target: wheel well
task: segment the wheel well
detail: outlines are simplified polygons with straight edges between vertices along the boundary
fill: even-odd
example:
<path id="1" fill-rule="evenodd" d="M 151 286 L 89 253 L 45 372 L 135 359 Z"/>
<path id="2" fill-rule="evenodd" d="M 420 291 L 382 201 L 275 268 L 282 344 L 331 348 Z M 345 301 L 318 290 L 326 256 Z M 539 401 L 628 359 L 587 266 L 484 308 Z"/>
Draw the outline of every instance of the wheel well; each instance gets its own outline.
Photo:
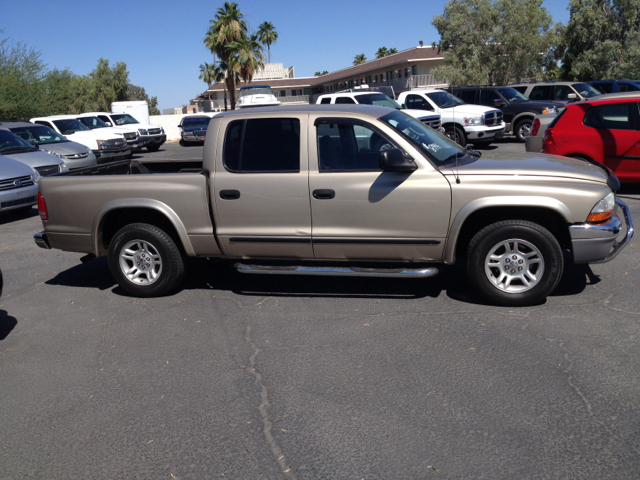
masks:
<path id="1" fill-rule="evenodd" d="M 529 120 L 533 121 L 534 120 L 534 116 L 532 115 L 527 115 L 525 114 L 513 120 L 512 125 L 516 125 L 518 124 L 523 120 Z"/>
<path id="2" fill-rule="evenodd" d="M 172 239 L 183 253 L 183 246 L 177 231 L 169 219 L 162 213 L 154 209 L 148 208 L 124 208 L 109 211 L 102 219 L 98 231 L 101 237 L 100 242 L 100 247 L 103 248 L 105 253 L 108 251 L 109 243 L 118 231 L 123 227 L 129 224 L 136 223 L 144 223 L 156 226 L 166 232 Z"/>
<path id="3" fill-rule="evenodd" d="M 591 162 L 593 161 L 593 159 L 587 155 L 575 153 L 576 154 L 568 154 L 563 156 L 570 158 L 579 159 Z"/>
<path id="4" fill-rule="evenodd" d="M 453 122 L 445 122 L 447 123 L 442 123 L 442 127 L 444 128 L 451 127 L 456 127 L 460 128 L 464 133 L 464 129 L 461 124 L 460 124 Z"/>
<path id="5" fill-rule="evenodd" d="M 467 253 L 467 248 L 473 236 L 480 230 L 489 225 L 500 221 L 509 220 L 525 220 L 533 222 L 545 228 L 551 232 L 557 240 L 562 249 L 571 249 L 571 241 L 566 221 L 560 214 L 553 210 L 541 207 L 489 207 L 472 213 L 464 222 L 460 231 L 456 244 L 456 258 L 465 257 Z"/>

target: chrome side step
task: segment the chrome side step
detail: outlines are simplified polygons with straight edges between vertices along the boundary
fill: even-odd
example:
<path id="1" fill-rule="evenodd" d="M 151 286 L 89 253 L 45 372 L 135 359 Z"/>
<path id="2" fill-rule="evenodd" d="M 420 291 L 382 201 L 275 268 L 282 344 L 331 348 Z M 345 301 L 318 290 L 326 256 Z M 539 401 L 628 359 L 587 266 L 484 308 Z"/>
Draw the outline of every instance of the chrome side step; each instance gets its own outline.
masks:
<path id="1" fill-rule="evenodd" d="M 394 269 L 370 268 L 349 267 L 303 266 L 283 266 L 249 265 L 239 263 L 234 266 L 238 272 L 252 274 L 306 275 L 335 276 L 359 276 L 405 278 L 423 278 L 435 276 L 439 273 L 437 268 L 433 267 L 420 268 Z"/>

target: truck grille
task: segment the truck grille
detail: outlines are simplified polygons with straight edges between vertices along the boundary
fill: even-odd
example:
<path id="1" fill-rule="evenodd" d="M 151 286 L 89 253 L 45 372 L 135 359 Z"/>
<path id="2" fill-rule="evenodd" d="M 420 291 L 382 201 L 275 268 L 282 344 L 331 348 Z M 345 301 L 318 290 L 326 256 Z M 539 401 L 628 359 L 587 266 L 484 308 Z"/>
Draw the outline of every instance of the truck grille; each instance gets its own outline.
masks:
<path id="1" fill-rule="evenodd" d="M 126 143 L 124 139 L 112 139 L 107 141 L 107 143 L 110 149 L 118 150 L 126 147 Z"/>
<path id="2" fill-rule="evenodd" d="M 503 114 L 501 111 L 497 110 L 485 114 L 484 119 L 485 125 L 490 126 L 497 126 L 501 124 L 503 120 Z"/>
<path id="3" fill-rule="evenodd" d="M 161 129 L 157 128 L 155 129 L 149 129 L 148 131 L 149 135 L 157 135 L 161 134 Z"/>
<path id="4" fill-rule="evenodd" d="M 25 176 L 18 177 L 2 180 L 0 180 L 0 191 L 13 190 L 11 189 L 21 188 L 26 186 L 30 186 L 34 184 L 33 179 L 29 175 Z"/>
<path id="5" fill-rule="evenodd" d="M 35 167 L 35 168 L 41 176 L 46 176 L 61 172 L 60 171 L 60 166 L 58 165 L 51 165 L 47 166 Z"/>
<path id="6" fill-rule="evenodd" d="M 127 140 L 135 140 L 137 136 L 135 132 L 130 132 L 132 133 L 124 133 L 124 138 Z"/>
<path id="7" fill-rule="evenodd" d="M 21 205 L 25 205 L 30 203 L 34 203 L 37 201 L 37 197 L 34 196 L 30 197 L 0 203 L 0 209 L 2 209 Z"/>
<path id="8" fill-rule="evenodd" d="M 206 130 L 196 130 L 198 131 L 193 131 L 194 135 L 198 137 L 204 137 L 206 134 Z"/>
<path id="9" fill-rule="evenodd" d="M 440 120 L 425 120 L 421 122 L 435 130 L 437 130 L 440 128 L 441 122 Z"/>

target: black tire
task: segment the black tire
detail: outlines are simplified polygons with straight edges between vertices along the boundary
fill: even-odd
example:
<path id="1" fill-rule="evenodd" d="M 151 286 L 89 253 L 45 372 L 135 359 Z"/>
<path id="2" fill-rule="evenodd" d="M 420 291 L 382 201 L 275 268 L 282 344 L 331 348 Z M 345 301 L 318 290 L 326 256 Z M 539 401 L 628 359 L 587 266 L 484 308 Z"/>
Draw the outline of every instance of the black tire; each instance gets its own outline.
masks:
<path id="1" fill-rule="evenodd" d="M 527 136 L 530 134 L 533 121 L 531 118 L 526 118 L 518 121 L 514 128 L 514 134 L 519 142 L 525 142 Z"/>
<path id="2" fill-rule="evenodd" d="M 543 227 L 530 221 L 516 220 L 509 220 L 495 223 L 484 228 L 477 233 L 470 242 L 467 253 L 467 268 L 470 281 L 477 290 L 481 294 L 493 304 L 508 306 L 521 306 L 541 303 L 555 288 L 560 280 L 563 270 L 563 257 L 561 248 L 553 234 Z M 513 279 L 507 286 L 508 278 Z M 488 257 L 491 253 L 495 254 L 492 258 Z M 502 276 L 506 277 L 503 285 Z"/>
<path id="3" fill-rule="evenodd" d="M 108 254 L 108 262 L 111 273 L 122 288 L 130 294 L 137 297 L 154 297 L 166 295 L 178 285 L 184 276 L 184 262 L 179 249 L 171 237 L 161 229 L 150 224 L 134 223 L 121 228 L 114 236 L 110 242 Z M 139 274 L 136 279 L 130 279 L 125 272 L 124 268 L 130 268 L 131 275 Z M 129 245 L 127 250 L 134 253 L 129 255 L 125 249 Z"/>
<path id="4" fill-rule="evenodd" d="M 445 128 L 445 135 L 449 138 L 457 143 L 462 147 L 465 147 L 467 143 L 467 139 L 465 134 L 463 130 L 456 126 L 449 126 Z"/>
<path id="5" fill-rule="evenodd" d="M 183 139 L 180 139 L 179 141 L 179 145 L 183 147 L 185 146 L 185 143 Z"/>
<path id="6" fill-rule="evenodd" d="M 158 151 L 161 145 L 159 144 L 152 144 L 146 146 L 147 150 L 151 152 L 155 152 Z"/>

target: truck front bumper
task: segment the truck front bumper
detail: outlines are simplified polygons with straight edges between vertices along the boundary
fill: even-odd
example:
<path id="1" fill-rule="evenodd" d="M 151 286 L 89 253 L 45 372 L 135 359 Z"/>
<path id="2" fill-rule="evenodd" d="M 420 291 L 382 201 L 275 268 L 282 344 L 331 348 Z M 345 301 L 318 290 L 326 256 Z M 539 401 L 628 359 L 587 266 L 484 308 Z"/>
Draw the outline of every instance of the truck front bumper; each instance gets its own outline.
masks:
<path id="1" fill-rule="evenodd" d="M 616 198 L 617 208 L 610 220 L 603 224 L 583 224 L 571 225 L 569 228 L 571 239 L 574 263 L 578 264 L 591 263 L 605 263 L 616 257 L 627 244 L 634 234 L 634 227 L 629 208 L 620 200 Z M 620 219 L 619 211 L 624 216 Z"/>
<path id="2" fill-rule="evenodd" d="M 483 140 L 481 141 L 490 140 L 495 140 L 503 137 L 505 130 L 504 123 L 502 126 L 492 127 L 481 126 L 473 127 L 465 127 L 465 132 L 467 136 L 468 140 Z"/>
<path id="3" fill-rule="evenodd" d="M 97 160 L 97 164 L 102 164 L 111 162 L 130 158 L 132 154 L 132 150 L 131 146 L 127 145 L 126 147 L 120 150 L 105 150 L 93 151 L 94 155 L 95 155 Z"/>
<path id="4" fill-rule="evenodd" d="M 159 135 L 152 135 L 145 137 L 146 142 L 145 146 L 157 144 L 161 145 L 165 143 L 166 141 L 166 134 L 163 134 Z"/>

